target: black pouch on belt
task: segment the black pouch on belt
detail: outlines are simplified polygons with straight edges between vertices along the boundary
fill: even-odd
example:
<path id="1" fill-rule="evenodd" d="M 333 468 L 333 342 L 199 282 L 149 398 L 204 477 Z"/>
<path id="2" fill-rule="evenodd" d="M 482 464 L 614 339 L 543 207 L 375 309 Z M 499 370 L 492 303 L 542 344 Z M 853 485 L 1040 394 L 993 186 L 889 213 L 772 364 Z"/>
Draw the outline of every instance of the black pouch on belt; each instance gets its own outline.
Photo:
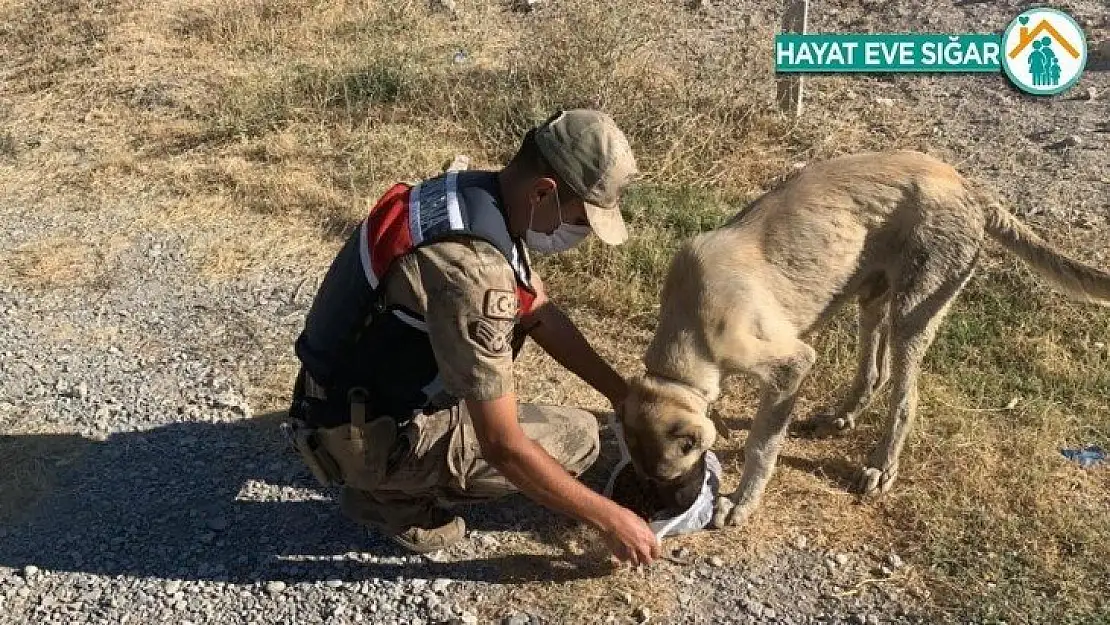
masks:
<path id="1" fill-rule="evenodd" d="M 348 457 L 339 460 L 346 474 L 350 476 L 349 485 L 365 490 L 373 490 L 383 481 L 389 470 L 389 457 L 395 446 L 398 436 L 397 421 L 391 417 L 382 416 L 368 420 L 368 415 L 373 414 L 369 401 L 369 396 L 365 388 L 355 387 L 348 394 L 348 401 L 350 408 L 350 422 L 347 427 L 347 435 L 342 448 L 349 449 Z"/>
<path id="2" fill-rule="evenodd" d="M 367 391 L 360 387 L 352 388 L 347 396 L 348 422 L 327 426 L 320 424 L 321 419 L 309 414 L 316 408 L 330 415 L 333 407 L 324 407 L 328 394 L 306 376 L 308 399 L 304 400 L 292 410 L 290 416 L 294 418 L 287 435 L 303 461 L 323 486 L 344 486 L 371 492 L 378 487 L 399 459 L 398 424 L 394 418 L 387 416 L 367 419 L 373 412 Z"/>

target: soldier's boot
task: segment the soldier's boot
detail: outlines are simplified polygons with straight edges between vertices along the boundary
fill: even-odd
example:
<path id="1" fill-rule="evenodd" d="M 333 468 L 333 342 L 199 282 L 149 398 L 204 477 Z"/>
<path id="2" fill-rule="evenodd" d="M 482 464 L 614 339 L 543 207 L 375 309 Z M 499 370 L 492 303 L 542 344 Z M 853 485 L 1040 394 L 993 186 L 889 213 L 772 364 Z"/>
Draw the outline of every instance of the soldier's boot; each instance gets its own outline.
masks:
<path id="1" fill-rule="evenodd" d="M 465 522 L 460 516 L 454 515 L 440 508 L 436 508 L 434 517 L 422 523 L 411 525 L 390 535 L 391 541 L 415 553 L 428 553 L 448 548 L 462 540 L 465 536 Z"/>
<path id="2" fill-rule="evenodd" d="M 427 553 L 448 548 L 465 538 L 465 523 L 463 519 L 434 504 L 433 499 L 417 499 L 410 501 L 392 500 L 388 502 L 379 501 L 370 493 L 349 488 L 343 488 L 340 498 L 340 507 L 345 516 L 361 524 L 369 526 L 388 536 L 393 542 L 414 553 Z"/>

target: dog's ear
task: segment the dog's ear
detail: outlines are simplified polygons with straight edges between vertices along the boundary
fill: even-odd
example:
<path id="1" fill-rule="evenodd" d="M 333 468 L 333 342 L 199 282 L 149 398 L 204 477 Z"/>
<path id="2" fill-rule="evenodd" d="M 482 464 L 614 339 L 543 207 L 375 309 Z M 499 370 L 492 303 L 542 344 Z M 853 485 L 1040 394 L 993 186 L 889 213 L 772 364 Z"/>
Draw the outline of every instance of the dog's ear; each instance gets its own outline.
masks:
<path id="1" fill-rule="evenodd" d="M 628 391 L 621 405 L 616 408 L 616 420 L 623 425 L 626 417 L 630 410 L 634 413 L 639 410 L 639 404 L 643 397 L 643 393 L 646 386 L 645 376 L 641 375 L 637 375 L 627 378 Z"/>

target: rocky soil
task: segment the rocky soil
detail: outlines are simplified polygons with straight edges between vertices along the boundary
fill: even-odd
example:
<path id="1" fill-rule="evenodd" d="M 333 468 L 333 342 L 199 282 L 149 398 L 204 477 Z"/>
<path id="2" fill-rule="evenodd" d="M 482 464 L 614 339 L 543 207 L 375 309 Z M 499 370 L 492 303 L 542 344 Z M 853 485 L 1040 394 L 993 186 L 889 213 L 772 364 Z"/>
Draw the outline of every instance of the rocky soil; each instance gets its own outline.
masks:
<path id="1" fill-rule="evenodd" d="M 247 392 L 267 363 L 284 358 L 314 292 L 297 273 L 270 275 L 215 288 L 192 281 L 173 239 L 150 237 L 119 254 L 116 274 L 128 277 L 108 287 L 32 291 L 8 285 L 0 288 L 0 430 L 0 450 L 9 466 L 19 467 L 23 498 L 0 515 L 0 623 L 328 623 L 551 622 L 541 606 L 511 606 L 515 584 L 555 576 L 540 556 L 522 556 L 514 550 L 524 535 L 549 532 L 550 517 L 519 497 L 500 507 L 467 510 L 471 538 L 448 552 L 422 557 L 405 555 L 377 536 L 342 519 L 329 492 L 322 492 L 283 445 L 278 427 L 281 413 L 252 415 Z M 677 590 L 678 612 L 659 615 L 631 600 L 598 621 L 809 623 L 915 622 L 911 598 L 898 591 L 887 594 L 880 580 L 849 596 L 861 579 L 897 577 L 902 563 L 883 554 L 826 552 L 799 542 L 754 566 L 680 549 L 651 572 L 652 582 Z M 17 216 L 23 228 L 0 235 L 4 247 L 50 224 L 29 212 Z M 590 478 L 596 484 L 617 459 L 609 437 L 605 459 Z M 569 572 L 570 577 L 606 575 L 606 569 L 594 561 Z"/>

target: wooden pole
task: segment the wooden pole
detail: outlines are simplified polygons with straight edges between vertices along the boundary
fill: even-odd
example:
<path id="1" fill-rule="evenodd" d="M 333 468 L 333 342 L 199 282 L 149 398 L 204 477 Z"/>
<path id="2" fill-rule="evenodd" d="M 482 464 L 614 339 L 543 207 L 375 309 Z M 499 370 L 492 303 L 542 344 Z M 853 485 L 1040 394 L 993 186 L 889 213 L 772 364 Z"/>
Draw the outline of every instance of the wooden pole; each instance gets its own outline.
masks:
<path id="1" fill-rule="evenodd" d="M 780 110 L 796 117 L 801 115 L 803 107 L 803 93 L 804 79 L 801 74 L 783 74 L 777 78 L 777 100 Z M 784 0 L 784 12 L 781 33 L 788 33 L 805 34 L 807 27 L 809 0 Z"/>

